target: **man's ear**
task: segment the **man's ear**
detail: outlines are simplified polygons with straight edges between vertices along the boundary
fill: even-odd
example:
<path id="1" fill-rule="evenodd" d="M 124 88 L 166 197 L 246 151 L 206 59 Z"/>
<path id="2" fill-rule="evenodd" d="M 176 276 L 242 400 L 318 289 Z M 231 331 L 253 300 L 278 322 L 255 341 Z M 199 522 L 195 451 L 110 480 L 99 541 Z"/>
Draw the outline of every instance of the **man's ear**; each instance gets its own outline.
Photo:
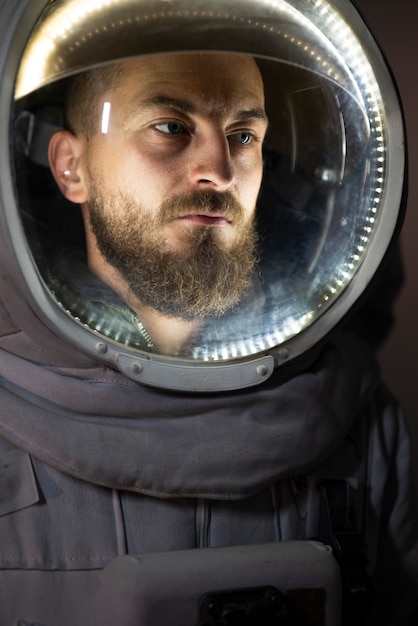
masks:
<path id="1" fill-rule="evenodd" d="M 88 195 L 86 187 L 83 178 L 80 165 L 80 159 L 83 153 L 83 148 L 82 141 L 70 132 L 65 130 L 59 130 L 53 134 L 50 140 L 48 152 L 48 157 L 52 173 L 63 195 L 70 201 L 78 204 L 82 204 L 87 201 Z"/>

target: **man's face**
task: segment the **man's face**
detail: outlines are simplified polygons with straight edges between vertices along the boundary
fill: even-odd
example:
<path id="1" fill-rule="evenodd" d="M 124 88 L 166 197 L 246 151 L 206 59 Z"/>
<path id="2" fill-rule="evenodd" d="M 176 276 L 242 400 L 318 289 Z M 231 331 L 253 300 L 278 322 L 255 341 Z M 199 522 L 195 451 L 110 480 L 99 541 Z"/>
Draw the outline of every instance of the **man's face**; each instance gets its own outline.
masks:
<path id="1" fill-rule="evenodd" d="M 116 87 L 106 93 L 100 105 L 103 112 L 101 127 L 86 143 L 84 175 L 88 196 L 84 211 L 88 234 L 94 237 L 98 249 L 105 260 L 118 270 L 138 299 L 144 304 L 171 315 L 188 318 L 222 313 L 236 303 L 249 286 L 255 261 L 254 213 L 262 176 L 262 144 L 267 127 L 261 78 L 253 59 L 244 56 L 211 54 L 174 54 L 143 58 L 123 63 Z"/>

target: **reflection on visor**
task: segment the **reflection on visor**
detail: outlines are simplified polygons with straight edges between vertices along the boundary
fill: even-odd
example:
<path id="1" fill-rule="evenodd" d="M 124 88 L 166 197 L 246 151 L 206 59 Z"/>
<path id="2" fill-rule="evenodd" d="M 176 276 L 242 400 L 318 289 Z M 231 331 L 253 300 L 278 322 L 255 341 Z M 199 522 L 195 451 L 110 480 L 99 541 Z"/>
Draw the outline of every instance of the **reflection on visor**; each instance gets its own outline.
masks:
<path id="1" fill-rule="evenodd" d="M 237 359 L 285 346 L 322 317 L 342 295 L 362 265 L 380 219 L 386 167 L 386 132 L 381 96 L 368 61 L 347 23 L 326 3 L 317 2 L 316 15 L 298 10 L 287 2 L 259 3 L 264 20 L 250 20 L 247 3 L 231 4 L 233 11 L 198 11 L 189 16 L 183 2 L 167 22 L 146 8 L 134 20 L 133 2 L 106 2 L 107 14 L 84 2 L 84 15 L 70 11 L 82 2 L 53 2 L 51 17 L 40 23 L 29 44 L 23 60 L 17 86 L 16 155 L 19 197 L 26 233 L 41 274 L 56 301 L 78 323 L 123 346 L 148 353 L 161 353 L 204 362 Z M 257 200 L 256 221 L 258 259 L 250 281 L 234 305 L 227 307 L 225 312 L 201 317 L 188 337 L 175 348 L 163 349 L 138 310 L 105 280 L 91 272 L 84 247 L 84 226 L 75 207 L 60 194 L 47 166 L 46 147 L 55 124 L 62 124 L 63 91 L 69 78 L 81 69 L 82 58 L 85 68 L 129 55 L 132 64 L 133 46 L 142 46 L 140 52 L 153 52 L 150 24 L 157 28 L 166 23 L 168 49 L 182 49 L 181 39 L 187 31 L 188 48 L 220 46 L 213 32 L 222 33 L 222 49 L 227 53 L 248 51 L 248 35 L 256 36 L 258 52 L 256 59 L 264 84 L 268 130 L 263 145 L 263 174 Z M 104 142 L 114 142 L 114 123 L 122 109 L 109 88 L 100 113 L 100 133 Z M 95 46 L 112 25 L 119 45 Z M 184 128 L 159 124 L 159 133 L 185 135 Z M 200 231 L 211 218 L 208 214 L 193 217 L 202 221 Z M 185 123 L 196 114 L 183 111 L 180 120 Z M 112 23 L 112 11 L 121 15 L 119 22 Z M 145 36 L 139 41 L 131 35 L 140 31 Z M 242 27 L 241 33 L 232 27 L 238 19 Z M 215 257 L 207 243 L 207 259 Z M 146 298 L 146 287 L 136 293 Z M 29 70 L 35 64 L 40 72 Z M 241 131 L 243 144 L 248 139 Z M 175 309 L 168 316 L 176 318 Z"/>
<path id="2" fill-rule="evenodd" d="M 346 21 L 325 1 L 295 3 L 282 0 L 227 0 L 212 0 L 209 7 L 192 5 L 186 0 L 177 0 L 166 6 L 153 0 L 143 0 L 140 4 L 135 0 L 98 0 L 90 2 L 83 0 L 50 0 L 43 18 L 39 20 L 25 50 L 17 80 L 16 95 L 18 99 L 52 82 L 98 64 L 148 53 L 175 51 L 208 50 L 252 53 L 248 48 L 248 36 L 257 38 L 258 55 L 282 59 L 309 69 L 334 81 L 348 90 L 353 89 L 361 97 L 346 65 L 347 60 L 366 80 L 370 80 L 368 65 L 362 63 L 363 52 Z M 164 33 L 164 39 L 159 39 L 156 47 L 155 34 L 158 30 Z"/>

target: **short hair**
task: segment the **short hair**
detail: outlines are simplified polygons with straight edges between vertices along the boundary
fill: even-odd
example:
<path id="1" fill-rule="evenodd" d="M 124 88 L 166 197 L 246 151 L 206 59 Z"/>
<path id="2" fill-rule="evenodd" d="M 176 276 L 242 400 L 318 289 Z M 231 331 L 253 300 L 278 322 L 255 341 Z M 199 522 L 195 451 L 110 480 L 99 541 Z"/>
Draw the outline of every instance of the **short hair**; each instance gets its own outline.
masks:
<path id="1" fill-rule="evenodd" d="M 96 132 L 98 122 L 100 118 L 100 111 L 99 106 L 101 96 L 110 89 L 118 85 L 120 81 L 122 73 L 122 63 L 112 63 L 81 72 L 67 79 L 65 91 L 64 114 L 64 124 L 66 129 L 76 135 L 83 135 L 89 138 Z"/>

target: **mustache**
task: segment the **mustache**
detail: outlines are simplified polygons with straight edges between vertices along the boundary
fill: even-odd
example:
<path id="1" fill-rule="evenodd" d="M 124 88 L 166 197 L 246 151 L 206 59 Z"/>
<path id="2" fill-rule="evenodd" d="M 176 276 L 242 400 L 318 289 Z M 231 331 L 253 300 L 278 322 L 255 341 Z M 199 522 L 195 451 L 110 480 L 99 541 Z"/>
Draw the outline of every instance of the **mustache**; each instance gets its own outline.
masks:
<path id="1" fill-rule="evenodd" d="M 230 221 L 237 222 L 243 221 L 245 214 L 245 209 L 238 200 L 229 192 L 207 192 L 195 191 L 190 193 L 176 196 L 161 202 L 159 213 L 160 222 L 164 224 L 178 218 L 184 217 L 190 215 L 215 214 L 213 215 L 224 217 Z"/>

